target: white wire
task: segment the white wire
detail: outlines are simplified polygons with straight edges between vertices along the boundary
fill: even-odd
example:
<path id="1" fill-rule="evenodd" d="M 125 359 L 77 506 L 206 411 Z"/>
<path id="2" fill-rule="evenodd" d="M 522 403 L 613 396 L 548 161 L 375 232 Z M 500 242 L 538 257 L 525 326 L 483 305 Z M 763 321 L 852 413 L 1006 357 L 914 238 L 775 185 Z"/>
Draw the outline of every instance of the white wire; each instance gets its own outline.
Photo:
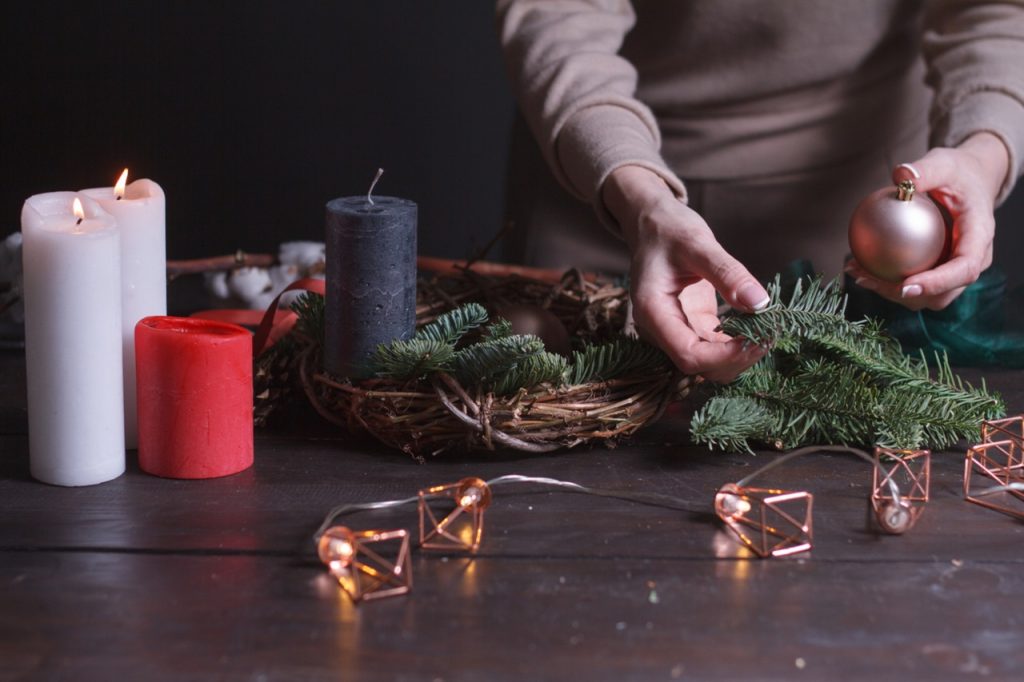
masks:
<path id="1" fill-rule="evenodd" d="M 1013 482 L 1008 484 L 990 487 L 978 492 L 974 493 L 975 496 L 983 496 L 995 494 L 1002 492 L 1024 492 L 1024 483 Z"/>
<path id="2" fill-rule="evenodd" d="M 684 499 L 662 494 L 627 491 L 620 491 L 591 488 L 573 482 L 544 477 L 536 477 L 514 474 L 508 474 L 485 481 L 491 487 L 515 483 L 529 483 L 565 489 L 567 491 L 625 500 L 693 512 L 707 511 L 706 505 L 700 505 Z M 385 509 L 406 505 L 420 500 L 418 495 L 406 498 L 364 503 L 356 503 L 337 506 L 330 510 L 314 534 L 316 542 L 338 517 L 355 512 Z"/>
<path id="3" fill-rule="evenodd" d="M 630 491 L 619 491 L 587 487 L 573 482 L 543 477 L 535 477 L 512 474 L 499 477 L 488 482 L 489 485 L 500 485 L 504 483 L 533 483 L 555 487 L 563 488 L 569 491 L 598 496 L 618 499 L 656 506 L 682 510 L 690 512 L 705 512 L 709 510 L 706 504 L 700 504 L 677 497 L 657 493 Z"/>
<path id="4" fill-rule="evenodd" d="M 507 474 L 485 481 L 491 487 L 517 483 L 525 483 L 564 489 L 565 491 L 623 500 L 697 513 L 709 511 L 707 505 L 660 493 L 609 490 L 584 486 L 574 482 L 545 477 L 538 477 L 515 474 Z M 317 542 L 329 526 L 340 516 L 361 511 L 368 511 L 392 508 L 416 502 L 421 498 L 417 495 L 408 498 L 341 505 L 330 510 L 313 536 Z M 875 459 L 862 450 L 845 446 L 811 446 L 792 451 L 770 462 L 737 482 L 737 486 L 746 486 L 756 477 L 795 458 L 809 453 L 826 451 L 851 453 L 874 465 Z M 991 489 L 979 494 L 991 494 L 1004 490 L 1024 490 L 1024 485 L 1014 483 L 1009 485 Z M 894 500 L 898 505 L 901 497 L 897 483 L 890 477 L 887 482 Z"/>
<path id="5" fill-rule="evenodd" d="M 529 483 L 535 483 L 557 487 L 561 487 L 584 491 L 588 488 L 574 482 L 545 477 L 536 477 L 514 474 L 507 474 L 487 481 L 488 485 L 492 486 L 518 482 Z"/>
<path id="6" fill-rule="evenodd" d="M 330 510 L 317 530 L 314 534 L 314 540 L 317 542 L 326 530 L 339 516 L 360 511 L 366 511 L 390 508 L 400 506 L 414 502 L 418 500 L 419 496 L 417 496 L 401 499 L 364 503 L 358 503 L 336 506 Z"/>
<path id="7" fill-rule="evenodd" d="M 742 487 L 746 486 L 756 477 L 787 462 L 792 459 L 814 452 L 839 452 L 852 454 L 875 466 L 875 459 L 866 452 L 860 449 L 847 446 L 817 445 L 796 449 L 770 462 L 737 482 L 737 486 Z M 886 479 L 893 500 L 896 504 L 900 503 L 901 496 L 898 485 L 891 476 Z"/>

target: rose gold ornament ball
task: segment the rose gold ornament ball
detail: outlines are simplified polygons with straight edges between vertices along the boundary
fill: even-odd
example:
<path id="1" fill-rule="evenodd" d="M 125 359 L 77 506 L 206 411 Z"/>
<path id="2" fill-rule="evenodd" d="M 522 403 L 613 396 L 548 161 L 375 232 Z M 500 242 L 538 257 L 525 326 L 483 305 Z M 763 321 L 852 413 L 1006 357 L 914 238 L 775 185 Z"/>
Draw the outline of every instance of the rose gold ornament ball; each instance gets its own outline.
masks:
<path id="1" fill-rule="evenodd" d="M 909 276 L 932 268 L 940 261 L 946 249 L 949 232 L 942 214 L 937 205 L 926 195 L 915 194 L 913 183 L 905 180 L 899 186 L 880 189 L 867 196 L 853 212 L 849 225 L 849 244 L 854 257 L 864 270 L 880 280 L 898 283 Z"/>

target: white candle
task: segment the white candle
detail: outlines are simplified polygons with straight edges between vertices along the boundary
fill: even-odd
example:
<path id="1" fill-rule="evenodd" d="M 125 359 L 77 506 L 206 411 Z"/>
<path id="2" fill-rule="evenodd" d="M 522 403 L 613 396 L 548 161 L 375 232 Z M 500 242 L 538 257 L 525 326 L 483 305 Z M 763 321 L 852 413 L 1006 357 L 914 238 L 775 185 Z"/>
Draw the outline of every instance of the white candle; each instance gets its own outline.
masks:
<path id="1" fill-rule="evenodd" d="M 147 179 L 139 179 L 126 186 L 127 168 L 115 186 L 83 190 L 83 194 L 96 200 L 105 211 L 113 216 L 121 233 L 122 325 L 125 427 L 126 448 L 137 448 L 136 370 L 135 365 L 135 326 L 142 317 L 167 314 L 165 224 L 165 195 L 159 184 Z"/>
<path id="2" fill-rule="evenodd" d="M 125 467 L 122 378 L 121 311 L 120 236 L 114 220 L 96 202 L 71 192 L 56 192 L 29 197 L 22 209 L 23 254 L 23 282 L 29 418 L 29 442 L 31 473 L 36 479 L 56 485 L 75 486 L 97 484 L 121 475 Z M 80 199 L 84 218 L 73 215 L 73 200 Z"/>

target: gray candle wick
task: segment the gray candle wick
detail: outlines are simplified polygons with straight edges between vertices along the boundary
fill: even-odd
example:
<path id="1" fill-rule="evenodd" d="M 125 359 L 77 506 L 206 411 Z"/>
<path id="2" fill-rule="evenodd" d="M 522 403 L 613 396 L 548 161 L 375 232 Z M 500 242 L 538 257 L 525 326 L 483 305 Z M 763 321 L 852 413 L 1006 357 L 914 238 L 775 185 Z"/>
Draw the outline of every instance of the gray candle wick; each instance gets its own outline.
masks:
<path id="1" fill-rule="evenodd" d="M 367 194 L 367 198 L 368 202 L 372 205 L 375 203 L 372 198 L 372 193 L 374 188 L 382 175 L 384 171 L 382 168 L 378 168 L 377 172 L 370 186 Z"/>

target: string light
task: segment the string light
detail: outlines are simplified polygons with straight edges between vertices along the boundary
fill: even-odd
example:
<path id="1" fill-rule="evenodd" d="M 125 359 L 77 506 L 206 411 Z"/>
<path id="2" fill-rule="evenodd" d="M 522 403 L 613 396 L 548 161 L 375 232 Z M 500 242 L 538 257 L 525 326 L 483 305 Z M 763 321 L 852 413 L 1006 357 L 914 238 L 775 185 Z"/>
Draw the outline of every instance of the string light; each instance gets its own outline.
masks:
<path id="1" fill-rule="evenodd" d="M 412 584 L 408 532 L 402 529 L 382 531 L 378 530 L 354 531 L 344 526 L 333 526 L 320 535 L 317 545 L 320 560 L 326 565 L 341 587 L 355 603 L 405 594 L 411 590 Z"/>
<path id="2" fill-rule="evenodd" d="M 333 525 L 339 517 L 357 512 L 390 509 L 417 502 L 419 515 L 419 549 L 473 554 L 479 549 L 483 536 L 485 511 L 492 502 L 492 488 L 516 484 L 526 484 L 697 513 L 707 512 L 706 505 L 670 495 L 639 491 L 623 491 L 594 488 L 558 479 L 510 474 L 488 480 L 472 477 L 420 490 L 416 496 L 400 499 L 341 505 L 330 510 L 314 534 L 320 558 L 355 602 L 407 593 L 412 589 L 408 533 L 404 530 L 354 531 L 344 526 Z M 796 450 L 776 459 L 737 482 L 724 484 L 715 494 L 714 511 L 742 544 L 761 557 L 779 557 L 810 550 L 813 541 L 812 522 L 813 495 L 809 492 L 749 487 L 749 483 L 760 475 L 806 453 L 826 451 L 851 453 L 871 463 L 874 471 L 872 501 L 880 526 L 889 533 L 903 533 L 912 526 L 928 496 L 930 457 L 928 451 L 900 451 L 877 448 L 874 458 L 858 449 L 841 446 L 815 446 Z M 372 545 L 397 540 L 396 558 L 390 559 Z M 897 479 L 910 480 L 910 494 L 902 495 Z M 439 503 L 448 503 L 442 512 L 435 511 Z"/>
<path id="3" fill-rule="evenodd" d="M 420 491 L 418 500 L 419 522 L 419 547 L 426 550 L 459 551 L 476 552 L 481 542 L 484 525 L 484 512 L 491 502 L 491 494 L 488 483 L 476 477 L 463 479 L 457 483 L 436 486 Z M 439 519 L 429 505 L 429 500 L 448 497 L 456 502 L 454 509 Z M 460 525 L 466 530 L 459 531 Z"/>
<path id="4" fill-rule="evenodd" d="M 809 550 L 812 545 L 812 515 L 813 497 L 809 492 L 745 487 L 734 483 L 727 483 L 715 494 L 715 512 L 726 526 L 743 545 L 761 558 L 780 557 Z"/>
<path id="5" fill-rule="evenodd" d="M 970 502 L 1024 520 L 1024 414 L 1011 418 L 985 421 L 982 425 L 983 442 L 968 449 L 965 460 L 963 484 L 964 498 Z M 980 485 L 985 481 L 989 482 L 989 486 Z"/>
<path id="6" fill-rule="evenodd" d="M 930 481 L 930 452 L 876 448 L 874 457 L 859 449 L 846 446 L 811 446 L 792 451 L 776 459 L 737 482 L 724 485 L 716 496 L 715 513 L 741 543 L 761 558 L 784 556 L 810 550 L 813 545 L 812 511 L 814 498 L 810 492 L 749 487 L 750 483 L 757 477 L 798 457 L 815 452 L 839 452 L 852 454 L 871 464 L 873 469 L 873 480 L 871 502 L 879 527 L 888 534 L 902 534 L 913 526 L 928 500 Z M 911 486 L 909 495 L 902 495 L 898 479 L 902 479 Z"/>
<path id="7" fill-rule="evenodd" d="M 931 453 L 927 450 L 900 450 L 875 447 L 874 468 L 871 502 L 877 520 L 882 529 L 891 534 L 903 534 L 915 525 L 929 499 L 930 491 Z M 906 492 L 900 496 L 900 486 Z"/>

